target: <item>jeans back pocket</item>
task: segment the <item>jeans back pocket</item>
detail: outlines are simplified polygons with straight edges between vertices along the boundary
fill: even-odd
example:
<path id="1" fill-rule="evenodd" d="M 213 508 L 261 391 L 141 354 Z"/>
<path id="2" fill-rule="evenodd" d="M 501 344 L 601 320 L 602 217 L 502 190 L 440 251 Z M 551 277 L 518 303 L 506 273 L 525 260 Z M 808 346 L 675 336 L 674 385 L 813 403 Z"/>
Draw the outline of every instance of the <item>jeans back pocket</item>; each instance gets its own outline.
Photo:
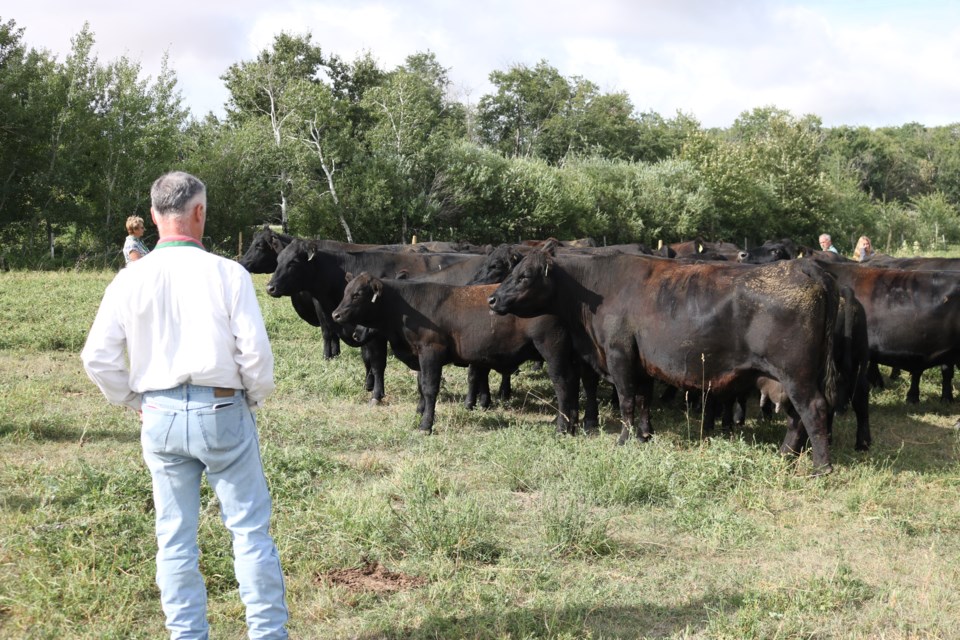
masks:
<path id="1" fill-rule="evenodd" d="M 156 453 L 163 453 L 168 451 L 171 430 L 177 416 L 176 412 L 145 403 L 142 408 L 141 442 L 144 450 Z"/>
<path id="2" fill-rule="evenodd" d="M 245 423 L 247 419 L 247 409 L 242 400 L 233 400 L 226 402 L 218 403 L 207 409 L 197 411 L 200 430 L 207 451 L 223 451 L 231 449 L 241 444 L 245 436 Z"/>

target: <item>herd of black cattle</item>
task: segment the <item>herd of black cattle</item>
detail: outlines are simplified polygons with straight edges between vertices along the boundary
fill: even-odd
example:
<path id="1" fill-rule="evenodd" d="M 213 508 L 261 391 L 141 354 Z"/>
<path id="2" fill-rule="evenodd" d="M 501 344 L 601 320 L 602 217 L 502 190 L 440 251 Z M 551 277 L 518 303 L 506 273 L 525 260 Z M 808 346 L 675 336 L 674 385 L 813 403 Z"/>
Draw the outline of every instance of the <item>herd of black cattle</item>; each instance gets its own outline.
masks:
<path id="1" fill-rule="evenodd" d="M 881 384 L 878 363 L 911 373 L 907 402 L 919 402 L 919 375 L 928 368 L 941 367 L 943 400 L 952 400 L 952 377 L 960 352 L 960 259 L 919 258 L 899 259 L 877 255 L 863 263 L 782 240 L 744 251 L 732 244 L 692 241 L 651 249 L 639 244 L 596 247 L 587 242 L 547 242 L 483 247 L 446 243 L 382 246 L 299 239 L 262 228 L 240 261 L 252 273 L 273 273 L 266 290 L 273 297 L 289 296 L 299 317 L 323 330 L 324 357 L 338 356 L 341 342 L 361 349 L 372 403 L 382 400 L 388 343 L 396 358 L 418 373 L 420 430 L 431 432 L 443 364 L 468 366 L 467 407 L 490 405 L 489 371 L 502 374 L 501 397 L 509 396 L 510 374 L 527 360 L 543 361 L 555 390 L 558 431 L 575 432 L 580 424 L 579 397 L 583 389 L 583 428 L 598 425 L 597 388 L 600 377 L 613 384 L 623 427 L 618 442 L 625 443 L 633 430 L 642 441 L 651 438 L 650 410 L 656 379 L 676 389 L 701 391 L 705 429 L 712 429 L 718 415 L 725 430 L 742 421 L 745 399 L 759 393 L 787 414 L 787 433 L 780 451 L 795 454 L 809 443 L 817 474 L 830 472 L 829 442 L 834 410 L 849 404 L 857 418 L 856 448 L 862 451 L 870 446 L 868 399 L 870 384 Z"/>

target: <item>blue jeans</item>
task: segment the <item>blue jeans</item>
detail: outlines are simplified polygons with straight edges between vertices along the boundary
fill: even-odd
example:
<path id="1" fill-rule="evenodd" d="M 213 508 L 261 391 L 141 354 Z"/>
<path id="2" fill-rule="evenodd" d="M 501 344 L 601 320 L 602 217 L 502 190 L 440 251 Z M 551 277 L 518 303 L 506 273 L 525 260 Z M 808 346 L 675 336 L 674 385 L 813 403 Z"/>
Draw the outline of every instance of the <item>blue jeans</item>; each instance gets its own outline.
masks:
<path id="1" fill-rule="evenodd" d="M 210 635 L 206 614 L 206 588 L 199 569 L 198 531 L 201 475 L 205 473 L 220 502 L 221 519 L 232 535 L 235 573 L 246 612 L 249 638 L 287 638 L 285 588 L 277 550 L 268 530 L 271 513 L 271 501 L 261 463 L 255 420 L 240 390 L 230 397 L 209 387 L 184 385 L 172 389 L 143 393 L 141 441 L 144 459 L 152 475 L 158 548 L 156 577 L 168 629 L 173 639 L 206 639 Z"/>

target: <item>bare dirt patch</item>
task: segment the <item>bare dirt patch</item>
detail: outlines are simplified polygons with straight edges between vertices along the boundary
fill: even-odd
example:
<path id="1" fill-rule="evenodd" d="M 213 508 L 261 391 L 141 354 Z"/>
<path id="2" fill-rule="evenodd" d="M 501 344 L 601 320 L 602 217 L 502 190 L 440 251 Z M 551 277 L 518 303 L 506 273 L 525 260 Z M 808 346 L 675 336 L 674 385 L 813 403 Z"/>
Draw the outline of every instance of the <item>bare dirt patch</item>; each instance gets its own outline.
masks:
<path id="1" fill-rule="evenodd" d="M 427 583 L 425 578 L 389 571 L 378 563 L 368 563 L 362 567 L 339 569 L 317 574 L 314 580 L 316 584 L 340 586 L 356 592 L 371 592 L 379 594 L 387 594 L 417 588 Z"/>

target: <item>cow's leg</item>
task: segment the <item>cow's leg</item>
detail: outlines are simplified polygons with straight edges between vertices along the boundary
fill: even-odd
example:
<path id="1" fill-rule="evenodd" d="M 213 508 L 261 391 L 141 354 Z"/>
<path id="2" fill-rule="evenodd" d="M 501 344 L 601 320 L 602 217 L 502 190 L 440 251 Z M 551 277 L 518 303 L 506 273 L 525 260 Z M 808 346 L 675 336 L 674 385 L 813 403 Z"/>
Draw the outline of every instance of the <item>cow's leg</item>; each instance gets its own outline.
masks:
<path id="1" fill-rule="evenodd" d="M 759 406 L 760 410 L 760 418 L 763 420 L 768 420 L 772 419 L 774 413 L 775 405 L 765 393 L 761 393 Z"/>
<path id="2" fill-rule="evenodd" d="M 467 379 L 467 391 L 464 403 L 466 409 L 471 410 L 475 407 L 479 383 L 478 378 L 480 374 L 476 365 L 472 364 L 468 366 Z"/>
<path id="3" fill-rule="evenodd" d="M 638 414 L 639 419 L 637 427 L 637 437 L 643 441 L 648 441 L 652 438 L 654 431 L 651 421 L 650 414 L 654 392 L 654 379 L 646 375 L 642 375 L 637 386 L 637 392 L 639 400 Z"/>
<path id="4" fill-rule="evenodd" d="M 635 401 L 635 395 L 632 390 L 628 393 L 626 389 L 623 389 L 618 385 L 619 406 L 620 410 L 622 427 L 620 435 L 618 439 L 618 445 L 624 445 L 629 439 L 633 429 L 633 425 Z"/>
<path id="5" fill-rule="evenodd" d="M 579 375 L 584 394 L 584 420 L 583 418 L 584 429 L 588 431 L 599 427 L 599 419 L 598 398 L 597 394 L 599 381 L 599 376 L 593 368 L 585 362 L 578 362 Z"/>
<path id="6" fill-rule="evenodd" d="M 417 371 L 416 380 L 417 378 L 417 385 L 418 401 L 416 409 L 416 413 L 421 416 L 423 415 L 425 408 L 425 403 L 423 394 L 422 389 L 422 376 L 420 371 Z"/>
<path id="7" fill-rule="evenodd" d="M 369 376 L 373 383 L 370 404 L 375 405 L 381 402 L 385 394 L 384 379 L 387 356 L 387 342 L 385 338 L 378 336 L 361 345 L 361 356 Z"/>
<path id="8" fill-rule="evenodd" d="M 442 361 L 439 355 L 428 349 L 423 349 L 420 354 L 419 359 L 420 368 L 419 383 L 423 405 L 422 417 L 419 428 L 421 432 L 430 434 L 434 423 L 436 402 L 439 392 L 442 374 Z"/>
<path id="9" fill-rule="evenodd" d="M 910 385 L 906 397 L 906 402 L 910 404 L 918 404 L 920 401 L 920 393 L 919 386 L 923 371 L 922 370 L 910 370 Z"/>
<path id="10" fill-rule="evenodd" d="M 880 372 L 878 364 L 873 360 L 871 359 L 868 364 L 868 371 L 867 375 L 870 386 L 874 388 L 883 389 L 885 386 L 882 374 Z"/>
<path id="11" fill-rule="evenodd" d="M 732 436 L 734 424 L 734 409 L 736 402 L 735 398 L 721 400 L 721 421 L 723 433 L 728 436 Z"/>
<path id="12" fill-rule="evenodd" d="M 733 422 L 735 426 L 743 427 L 745 424 L 747 401 L 747 397 L 744 393 L 736 397 L 733 407 Z"/>
<path id="13" fill-rule="evenodd" d="M 578 387 L 579 377 L 576 367 L 571 366 L 571 356 L 567 353 L 556 354 L 550 353 L 545 359 L 548 374 L 554 387 L 557 405 L 556 429 L 557 433 L 565 433 L 576 434 L 578 419 Z"/>
<path id="14" fill-rule="evenodd" d="M 323 350 L 323 357 L 326 359 L 331 359 L 340 355 L 340 340 L 336 332 L 337 326 L 329 315 L 323 312 L 318 305 L 317 312 L 317 316 L 319 321 L 324 345 Z"/>
<path id="15" fill-rule="evenodd" d="M 851 403 L 857 420 L 856 439 L 855 448 L 859 451 L 865 451 L 869 449 L 872 441 L 869 420 L 869 384 L 866 379 L 866 375 L 859 375 L 856 380 L 851 399 Z"/>
<path id="16" fill-rule="evenodd" d="M 786 433 L 779 452 L 783 455 L 796 455 L 800 453 L 807 441 L 807 435 L 801 423 L 799 415 L 793 407 L 791 403 L 786 403 L 785 409 L 786 417 Z"/>
<path id="17" fill-rule="evenodd" d="M 813 462 L 815 475 L 830 473 L 832 469 L 829 452 L 828 413 L 830 409 L 823 395 L 818 391 L 801 388 L 794 384 L 786 388 L 790 402 L 799 415 L 811 444 Z"/>
<path id="18" fill-rule="evenodd" d="M 491 405 L 491 401 L 489 383 L 489 377 L 490 369 L 476 364 L 471 364 L 468 368 L 468 387 L 467 396 L 465 400 L 465 405 L 467 409 L 473 409 L 479 401 L 481 408 L 488 409 Z"/>
<path id="19" fill-rule="evenodd" d="M 678 393 L 678 387 L 671 385 L 667 385 L 662 392 L 660 396 L 660 401 L 665 404 L 673 401 Z"/>
<path id="20" fill-rule="evenodd" d="M 716 397 L 708 393 L 703 400 L 703 411 L 701 429 L 703 434 L 709 435 L 713 433 L 715 429 L 716 416 L 719 409 Z"/>
<path id="21" fill-rule="evenodd" d="M 941 399 L 944 402 L 953 402 L 953 391 L 954 365 L 952 362 L 947 364 L 941 365 L 941 386 L 942 384 Z"/>
<path id="22" fill-rule="evenodd" d="M 498 399 L 502 402 L 508 401 L 512 395 L 511 381 L 512 373 L 501 373 L 501 383 L 498 392 Z M 489 388 L 488 386 L 487 391 L 489 396 Z"/>
<path id="23" fill-rule="evenodd" d="M 332 359 L 339 356 L 341 353 L 340 341 L 338 336 L 331 333 L 330 335 L 324 334 L 323 338 L 324 342 L 324 349 L 323 354 L 325 359 Z"/>

